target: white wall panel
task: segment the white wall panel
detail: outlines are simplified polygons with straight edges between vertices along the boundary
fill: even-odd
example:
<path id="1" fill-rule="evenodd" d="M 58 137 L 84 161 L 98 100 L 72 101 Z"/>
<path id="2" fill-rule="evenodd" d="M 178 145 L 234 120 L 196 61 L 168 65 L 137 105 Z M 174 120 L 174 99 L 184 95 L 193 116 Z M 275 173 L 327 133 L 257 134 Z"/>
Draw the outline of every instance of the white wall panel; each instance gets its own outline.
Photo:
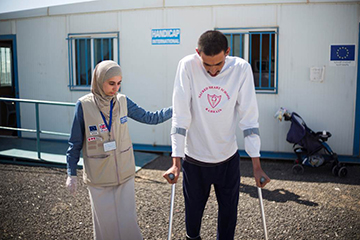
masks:
<path id="1" fill-rule="evenodd" d="M 138 0 L 134 1 L 120 0 L 98 0 L 93 2 L 85 3 L 81 3 L 52 7 L 49 9 L 49 13 L 53 15 L 62 14 L 86 13 L 90 12 L 109 11 L 116 11 L 136 9 L 143 9 L 154 8 L 163 6 L 163 0 Z"/>
<path id="2" fill-rule="evenodd" d="M 356 67 L 329 67 L 329 44 L 349 43 L 358 45 L 358 23 L 356 19 L 359 14 L 358 8 L 354 8 L 351 4 L 343 6 L 329 5 L 321 5 L 283 6 L 279 7 L 280 44 L 279 55 L 279 104 L 299 113 L 313 130 L 329 130 L 334 136 L 328 141 L 339 154 L 351 154 L 352 150 L 354 115 L 354 106 L 356 78 Z M 326 66 L 325 81 L 321 83 L 312 82 L 309 79 L 311 66 Z M 284 150 L 287 146 L 280 146 L 280 151 Z"/>
<path id="3" fill-rule="evenodd" d="M 150 11 L 129 11 L 121 13 L 120 22 L 120 36 L 121 40 L 120 51 L 120 61 L 123 71 L 123 77 L 122 92 L 143 108 L 150 111 L 154 111 L 171 105 L 171 101 L 170 92 L 166 92 L 169 83 L 166 78 L 167 64 L 163 59 L 179 46 L 151 46 L 151 28 L 162 28 L 164 25 L 164 10 L 154 10 Z M 131 120 L 129 123 L 131 137 L 134 143 L 143 143 L 157 145 L 169 144 L 168 135 L 170 128 L 169 122 L 161 125 L 149 125 L 141 124 Z"/>
<path id="4" fill-rule="evenodd" d="M 272 27 L 277 26 L 277 7 L 274 5 L 260 5 L 254 6 L 230 6 L 218 7 L 214 8 L 214 13 L 216 21 L 215 26 L 220 28 L 225 27 L 229 28 L 250 27 L 265 27 L 270 26 Z"/>
<path id="5" fill-rule="evenodd" d="M 0 21 L 0 34 L 3 35 L 11 34 L 15 34 L 15 31 L 13 31 L 13 21 Z"/>
<path id="6" fill-rule="evenodd" d="M 308 1 L 306 0 L 224 0 L 220 1 L 216 0 L 185 0 L 181 1 L 173 0 L 166 0 L 166 6 L 183 6 L 181 7 L 190 6 L 207 6 L 228 5 L 240 5 L 267 4 L 274 4 L 299 3 L 305 3 Z"/>
<path id="7" fill-rule="evenodd" d="M 17 21 L 17 28 L 18 71 L 19 91 L 19 98 L 41 100 L 62 101 L 69 102 L 68 77 L 67 50 L 66 31 L 64 17 L 54 17 L 50 18 L 39 18 Z M 65 107 L 56 107 L 51 109 L 47 106 L 40 105 L 40 110 L 41 124 L 42 130 L 64 131 L 68 132 L 73 113 L 73 109 Z M 31 128 L 35 125 L 35 118 L 33 115 L 35 108 L 33 104 L 21 104 L 21 121 L 22 127 Z"/>
<path id="8" fill-rule="evenodd" d="M 0 20 L 16 19 L 21 18 L 30 18 L 35 17 L 46 16 L 48 13 L 48 9 L 46 8 L 39 8 L 35 9 L 32 9 L 21 11 L 5 13 L 0 14 Z"/>
<path id="9" fill-rule="evenodd" d="M 114 12 L 105 12 L 101 13 L 84 14 L 74 15 L 69 15 L 66 20 L 69 21 L 68 26 L 68 33 L 83 33 L 102 32 L 117 31 L 119 30 L 118 23 L 118 13 Z"/>
<path id="10" fill-rule="evenodd" d="M 142 11 L 128 11 L 121 13 L 121 31 L 121 65 L 124 71 L 124 83 L 121 90 L 141 106 L 152 111 L 171 105 L 173 84 L 177 66 L 179 60 L 188 54 L 194 53 L 199 35 L 206 30 L 211 29 L 212 23 L 211 8 L 201 9 L 187 8 L 189 9 L 177 9 Z M 138 143 L 163 144 L 170 144 L 170 132 L 171 120 L 165 123 L 157 126 L 148 126 L 131 121 L 130 124 L 132 137 L 133 141 Z M 181 32 L 181 43 L 178 45 L 151 45 L 151 29 L 157 29 L 159 28 L 180 28 Z M 183 16 L 188 16 L 185 22 Z"/>

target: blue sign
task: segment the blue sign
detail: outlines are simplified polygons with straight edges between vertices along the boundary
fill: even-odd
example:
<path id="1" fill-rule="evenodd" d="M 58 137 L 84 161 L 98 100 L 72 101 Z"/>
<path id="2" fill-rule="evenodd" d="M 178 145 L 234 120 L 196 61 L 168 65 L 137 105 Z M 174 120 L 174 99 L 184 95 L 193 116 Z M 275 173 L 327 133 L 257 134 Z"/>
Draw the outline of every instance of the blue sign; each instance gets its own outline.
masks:
<path id="1" fill-rule="evenodd" d="M 355 61 L 355 45 L 331 45 L 330 61 Z"/>
<path id="2" fill-rule="evenodd" d="M 178 28 L 174 28 L 170 29 L 152 29 L 151 35 L 152 37 L 152 45 L 159 45 L 176 44 L 180 44 L 180 29 Z"/>

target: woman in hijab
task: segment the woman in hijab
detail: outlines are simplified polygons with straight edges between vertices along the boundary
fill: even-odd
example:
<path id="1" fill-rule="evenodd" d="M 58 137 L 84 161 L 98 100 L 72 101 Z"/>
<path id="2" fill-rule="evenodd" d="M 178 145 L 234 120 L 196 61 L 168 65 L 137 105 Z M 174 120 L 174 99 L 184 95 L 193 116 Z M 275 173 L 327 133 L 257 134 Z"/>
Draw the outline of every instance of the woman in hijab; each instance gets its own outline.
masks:
<path id="1" fill-rule="evenodd" d="M 72 194 L 75 194 L 77 182 L 76 171 L 81 149 L 83 153 L 83 180 L 88 188 L 91 205 L 94 230 L 94 239 L 141 240 L 142 236 L 137 221 L 134 184 L 135 166 L 132 144 L 129 134 L 127 121 L 129 117 L 137 121 L 148 124 L 157 124 L 168 120 L 172 115 L 172 108 L 165 108 L 159 111 L 153 112 L 146 111 L 133 102 L 123 94 L 118 93 L 122 79 L 122 72 L 120 66 L 114 61 L 107 60 L 97 64 L 93 73 L 90 93 L 80 98 L 76 103 L 74 119 L 69 140 L 69 147 L 67 151 L 67 170 L 68 174 L 66 185 Z"/>

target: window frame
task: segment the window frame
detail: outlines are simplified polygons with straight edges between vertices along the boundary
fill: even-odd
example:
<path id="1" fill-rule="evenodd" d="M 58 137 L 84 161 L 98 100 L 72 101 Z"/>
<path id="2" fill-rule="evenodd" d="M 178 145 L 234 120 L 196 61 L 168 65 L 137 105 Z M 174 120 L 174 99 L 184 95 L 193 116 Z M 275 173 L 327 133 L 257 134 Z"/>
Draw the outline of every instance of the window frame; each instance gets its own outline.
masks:
<path id="1" fill-rule="evenodd" d="M 67 38 L 68 44 L 68 55 L 69 77 L 69 83 L 68 88 L 69 86 L 70 91 L 89 91 L 91 87 L 91 82 L 88 83 L 88 85 L 78 85 L 79 80 L 76 75 L 76 68 L 77 68 L 76 64 L 76 60 L 75 45 L 79 43 L 75 40 L 90 40 L 90 56 L 84 55 L 86 59 L 90 57 L 91 71 L 91 75 L 96 65 L 95 60 L 95 45 L 94 41 L 100 39 L 110 41 L 112 38 L 112 44 L 113 54 L 112 59 L 120 65 L 120 43 L 119 32 L 92 32 L 90 33 L 69 33 Z M 104 47 L 101 45 L 101 49 Z"/>
<path id="2" fill-rule="evenodd" d="M 279 27 L 248 27 L 246 28 L 216 28 L 214 29 L 220 31 L 226 35 L 240 34 L 240 43 L 242 44 L 239 49 L 243 49 L 243 54 L 242 58 L 251 63 L 251 44 L 250 40 L 252 35 L 257 34 L 271 34 L 268 36 L 273 36 L 269 39 L 273 39 L 275 42 L 274 47 L 275 45 L 274 54 L 274 65 L 275 63 L 274 70 L 274 87 L 269 86 L 267 87 L 255 87 L 257 93 L 274 94 L 278 94 L 278 65 L 279 57 L 278 59 L 279 53 L 278 55 L 279 47 Z M 233 51 L 232 47 L 229 55 L 232 56 Z M 229 45 L 232 46 L 232 41 Z M 263 73 L 260 71 L 261 75 Z M 270 65 L 271 67 L 271 62 Z"/>

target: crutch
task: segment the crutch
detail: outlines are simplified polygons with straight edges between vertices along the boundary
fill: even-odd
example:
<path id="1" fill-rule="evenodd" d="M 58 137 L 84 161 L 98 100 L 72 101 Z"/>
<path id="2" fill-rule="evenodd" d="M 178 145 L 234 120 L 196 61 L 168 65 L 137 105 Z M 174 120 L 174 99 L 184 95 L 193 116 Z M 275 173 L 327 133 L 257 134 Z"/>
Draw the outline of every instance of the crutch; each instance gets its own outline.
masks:
<path id="1" fill-rule="evenodd" d="M 169 220 L 168 235 L 168 240 L 171 240 L 172 229 L 173 213 L 174 206 L 175 190 L 175 183 L 173 183 L 171 189 L 171 193 L 170 210 Z M 171 173 L 168 176 L 172 181 L 175 177 L 175 175 Z"/>
<path id="2" fill-rule="evenodd" d="M 262 194 L 262 191 L 260 187 L 257 187 L 259 199 L 260 207 L 262 218 L 263 227 L 264 231 L 265 240 L 268 240 L 268 238 L 266 224 L 264 209 Z M 262 178 L 261 176 L 260 181 L 261 184 L 264 183 L 266 179 L 263 176 Z"/>

